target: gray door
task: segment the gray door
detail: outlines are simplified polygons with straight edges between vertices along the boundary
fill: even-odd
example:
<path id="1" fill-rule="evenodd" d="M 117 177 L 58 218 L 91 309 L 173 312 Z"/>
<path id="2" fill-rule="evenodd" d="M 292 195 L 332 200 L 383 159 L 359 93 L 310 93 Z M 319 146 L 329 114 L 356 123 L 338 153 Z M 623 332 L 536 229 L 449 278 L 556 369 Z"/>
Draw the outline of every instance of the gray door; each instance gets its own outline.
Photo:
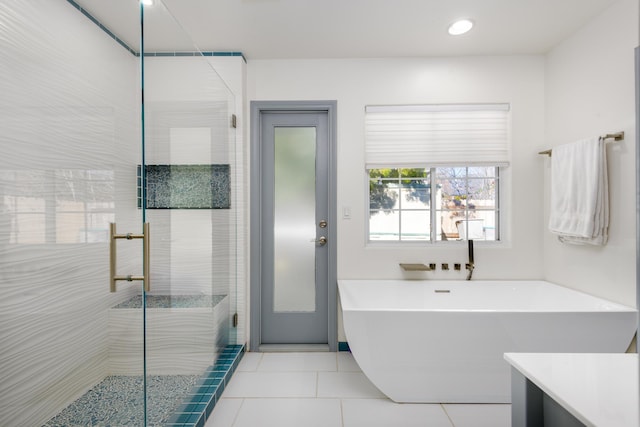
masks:
<path id="1" fill-rule="evenodd" d="M 260 269 L 252 269 L 252 277 L 259 274 L 259 289 L 252 288 L 252 306 L 259 310 L 259 326 L 252 328 L 252 334 L 259 334 L 259 344 L 329 344 L 330 328 L 330 294 L 336 284 L 330 267 L 331 251 L 334 243 L 335 214 L 330 217 L 331 199 L 331 166 L 329 115 L 327 111 L 292 110 L 288 111 L 268 111 L 260 111 L 259 129 L 253 129 L 258 134 L 259 168 L 259 184 L 260 204 L 259 213 Z M 259 294 L 259 308 L 253 301 L 255 292 Z"/>

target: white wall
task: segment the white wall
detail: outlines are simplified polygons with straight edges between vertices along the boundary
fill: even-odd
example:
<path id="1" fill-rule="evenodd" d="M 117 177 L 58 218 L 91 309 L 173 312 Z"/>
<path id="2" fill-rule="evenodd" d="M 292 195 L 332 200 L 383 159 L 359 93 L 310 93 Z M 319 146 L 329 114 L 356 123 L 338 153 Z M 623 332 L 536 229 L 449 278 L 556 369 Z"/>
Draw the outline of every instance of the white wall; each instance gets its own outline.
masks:
<path id="1" fill-rule="evenodd" d="M 545 148 L 587 137 L 621 131 L 625 131 L 625 141 L 607 144 L 610 194 L 610 230 L 609 241 L 605 247 L 585 247 L 562 244 L 547 231 L 550 163 L 545 157 L 538 160 L 539 176 L 545 175 L 544 250 L 544 276 L 548 280 L 635 307 L 635 150 L 634 49 L 638 44 L 638 0 L 619 0 L 603 13 L 556 47 L 547 55 L 546 66 L 545 114 L 546 121 Z"/>
<path id="2" fill-rule="evenodd" d="M 475 246 L 476 262 L 475 279 L 542 279 L 542 172 L 536 152 L 544 145 L 544 56 L 513 56 L 509 57 L 461 57 L 417 59 L 290 60 L 248 60 L 248 96 L 250 100 L 337 100 L 338 190 L 338 278 L 464 278 L 467 272 L 443 271 L 407 274 L 398 267 L 399 262 L 465 263 L 468 257 L 465 243 L 438 245 L 425 244 L 417 246 L 367 245 L 365 233 L 367 214 L 367 189 L 364 168 L 364 106 L 371 104 L 420 104 L 425 103 L 506 102 L 511 103 L 513 152 L 511 165 L 505 172 L 505 242 L 478 242 Z M 344 207 L 351 209 L 351 219 L 341 218 Z M 338 339 L 345 340 L 340 330 Z"/>
<path id="3" fill-rule="evenodd" d="M 364 106 L 372 104 L 462 103 L 467 102 L 509 102 L 512 107 L 513 154 L 511 167 L 507 171 L 511 182 L 506 191 L 506 241 L 499 243 L 477 242 L 475 278 L 542 278 L 542 239 L 539 231 L 542 224 L 540 208 L 542 201 L 541 175 L 536 162 L 535 150 L 543 145 L 544 58 L 539 56 L 414 59 L 294 60 L 249 60 L 248 95 L 250 100 L 308 100 L 329 99 L 338 101 L 337 137 L 338 157 L 338 278 L 405 278 L 398 262 L 466 262 L 467 253 L 465 244 L 405 246 L 375 246 L 366 244 L 367 196 L 364 167 Z M 423 277 L 464 278 L 465 272 L 438 272 Z M 341 218 L 344 207 L 351 209 L 351 219 Z M 541 180 L 530 179 L 538 174 Z"/>

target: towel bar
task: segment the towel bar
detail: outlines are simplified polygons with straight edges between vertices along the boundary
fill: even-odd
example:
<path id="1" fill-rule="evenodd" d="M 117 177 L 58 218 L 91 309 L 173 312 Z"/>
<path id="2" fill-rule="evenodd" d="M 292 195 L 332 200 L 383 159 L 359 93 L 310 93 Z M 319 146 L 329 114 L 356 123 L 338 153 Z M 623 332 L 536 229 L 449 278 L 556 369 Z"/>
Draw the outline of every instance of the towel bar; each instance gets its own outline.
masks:
<path id="1" fill-rule="evenodd" d="M 614 141 L 619 141 L 624 140 L 624 132 L 618 132 L 611 134 L 607 134 L 601 137 L 603 139 L 614 139 Z M 548 155 L 550 158 L 552 154 L 552 149 L 547 149 L 549 150 L 542 151 L 537 154 L 544 155 Z"/>

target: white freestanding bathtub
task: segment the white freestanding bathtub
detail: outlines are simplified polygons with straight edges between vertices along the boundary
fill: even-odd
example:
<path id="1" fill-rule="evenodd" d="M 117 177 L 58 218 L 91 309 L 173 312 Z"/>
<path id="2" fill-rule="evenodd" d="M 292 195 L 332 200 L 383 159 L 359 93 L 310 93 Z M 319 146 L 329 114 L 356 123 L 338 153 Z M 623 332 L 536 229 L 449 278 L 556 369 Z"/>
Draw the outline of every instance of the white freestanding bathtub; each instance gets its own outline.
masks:
<path id="1" fill-rule="evenodd" d="M 383 393 L 396 402 L 510 403 L 510 368 L 503 358 L 505 352 L 547 352 L 570 353 L 579 352 L 598 353 L 625 352 L 637 328 L 637 310 L 543 281 L 421 281 L 387 280 L 338 280 L 346 337 L 352 353 L 363 372 Z"/>

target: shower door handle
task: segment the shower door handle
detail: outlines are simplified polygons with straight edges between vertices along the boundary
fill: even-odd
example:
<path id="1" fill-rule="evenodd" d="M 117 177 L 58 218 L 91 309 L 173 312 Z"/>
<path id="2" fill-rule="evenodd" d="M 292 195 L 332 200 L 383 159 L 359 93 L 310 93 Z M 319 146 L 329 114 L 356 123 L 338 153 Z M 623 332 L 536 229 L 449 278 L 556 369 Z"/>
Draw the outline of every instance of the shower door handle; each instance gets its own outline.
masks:
<path id="1" fill-rule="evenodd" d="M 110 292 L 116 292 L 116 281 L 143 281 L 145 293 L 150 291 L 150 246 L 149 223 L 145 222 L 143 225 L 143 234 L 116 234 L 116 223 L 110 223 Z M 117 275 L 117 260 L 116 239 L 124 239 L 128 240 L 137 239 L 143 239 L 143 276 L 138 276 L 131 275 L 123 276 Z"/>

